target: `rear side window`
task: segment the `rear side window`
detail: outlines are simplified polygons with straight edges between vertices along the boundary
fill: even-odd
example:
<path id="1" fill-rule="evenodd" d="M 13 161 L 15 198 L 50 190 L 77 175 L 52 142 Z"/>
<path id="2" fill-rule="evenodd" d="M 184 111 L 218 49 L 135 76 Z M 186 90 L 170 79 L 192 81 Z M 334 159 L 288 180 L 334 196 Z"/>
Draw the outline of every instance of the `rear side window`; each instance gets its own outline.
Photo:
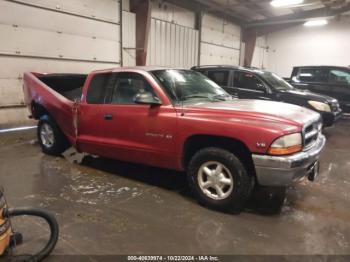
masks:
<path id="1" fill-rule="evenodd" d="M 228 86 L 229 72 L 228 70 L 209 70 L 208 73 L 208 77 L 219 85 L 222 86 Z"/>
<path id="2" fill-rule="evenodd" d="M 347 72 L 343 70 L 333 69 L 329 71 L 329 81 L 334 83 L 341 84 L 350 84 L 350 72 Z"/>
<path id="3" fill-rule="evenodd" d="M 112 84 L 113 82 L 113 78 L 114 78 L 112 73 L 106 73 L 102 74 L 98 74 L 93 77 L 90 83 L 90 85 L 88 89 L 87 94 L 86 100 L 88 104 L 104 104 L 105 102 L 105 96 L 108 85 Z"/>
<path id="4" fill-rule="evenodd" d="M 326 82 L 327 80 L 327 75 L 326 70 L 319 68 L 301 68 L 299 71 L 298 78 L 300 81 L 309 82 Z"/>

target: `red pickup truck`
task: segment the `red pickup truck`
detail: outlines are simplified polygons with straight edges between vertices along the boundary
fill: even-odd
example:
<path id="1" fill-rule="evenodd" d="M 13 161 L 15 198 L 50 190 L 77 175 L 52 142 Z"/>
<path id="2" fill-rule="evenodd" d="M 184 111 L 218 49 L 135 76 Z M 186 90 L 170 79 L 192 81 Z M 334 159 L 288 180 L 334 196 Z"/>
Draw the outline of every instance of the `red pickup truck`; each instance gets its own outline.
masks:
<path id="1" fill-rule="evenodd" d="M 199 73 L 190 70 L 140 67 L 133 68 L 120 68 L 93 72 L 88 75 L 74 74 L 58 74 L 24 73 L 24 87 L 25 101 L 33 118 L 38 119 L 38 136 L 43 152 L 54 155 L 62 154 L 71 144 L 79 151 L 110 158 L 182 171 L 186 171 L 189 184 L 199 202 L 211 208 L 228 211 L 240 211 L 256 186 L 285 187 L 306 177 L 312 181 L 317 174 L 319 156 L 325 144 L 320 115 L 313 111 L 294 105 L 276 102 L 256 100 L 236 100 L 211 80 Z"/>

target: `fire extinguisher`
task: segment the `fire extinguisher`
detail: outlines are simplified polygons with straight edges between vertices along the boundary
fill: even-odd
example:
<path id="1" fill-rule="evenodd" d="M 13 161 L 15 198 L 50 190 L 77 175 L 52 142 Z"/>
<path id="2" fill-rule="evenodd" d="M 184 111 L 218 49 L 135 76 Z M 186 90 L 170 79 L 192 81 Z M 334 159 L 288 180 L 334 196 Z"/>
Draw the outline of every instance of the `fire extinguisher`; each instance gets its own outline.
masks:
<path id="1" fill-rule="evenodd" d="M 44 219 L 49 226 L 50 230 L 50 236 L 49 240 L 43 249 L 39 252 L 35 254 L 27 255 L 21 255 L 19 261 L 41 261 L 45 258 L 52 252 L 56 245 L 58 240 L 59 232 L 59 227 L 56 219 L 51 213 L 41 209 L 31 208 L 26 207 L 24 208 L 14 208 L 9 209 L 4 195 L 3 190 L 0 189 L 0 258 L 4 257 L 11 261 L 11 259 L 16 260 L 16 256 L 12 256 L 12 249 L 19 245 L 23 243 L 23 237 L 21 233 L 13 231 L 11 223 L 11 218 L 21 216 L 25 216 L 38 217 Z"/>

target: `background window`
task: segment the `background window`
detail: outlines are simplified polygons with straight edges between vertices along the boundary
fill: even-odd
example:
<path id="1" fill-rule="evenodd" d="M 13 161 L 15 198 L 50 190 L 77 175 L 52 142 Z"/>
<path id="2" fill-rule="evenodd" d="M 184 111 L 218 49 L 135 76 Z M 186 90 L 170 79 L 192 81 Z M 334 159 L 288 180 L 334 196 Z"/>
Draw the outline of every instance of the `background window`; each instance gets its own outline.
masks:
<path id="1" fill-rule="evenodd" d="M 307 82 L 323 82 L 327 81 L 327 76 L 325 70 L 321 69 L 313 68 L 301 68 L 299 72 L 299 80 Z"/>
<path id="2" fill-rule="evenodd" d="M 111 99 L 111 104 L 135 104 L 134 99 L 137 94 L 147 92 L 152 93 L 156 98 L 156 95 L 153 90 L 149 83 L 145 80 L 143 76 L 133 73 L 118 73 L 112 92 Z"/>
<path id="3" fill-rule="evenodd" d="M 334 70 L 330 70 L 329 77 L 329 81 L 332 82 L 343 84 L 350 84 L 350 73 L 342 70 L 332 69 Z"/>
<path id="4" fill-rule="evenodd" d="M 208 71 L 208 77 L 219 85 L 222 86 L 228 86 L 228 83 L 229 71 L 214 71 L 210 70 L 212 71 Z"/>
<path id="5" fill-rule="evenodd" d="M 255 90 L 263 90 L 265 89 L 265 85 L 262 82 L 262 81 L 257 78 L 252 74 L 247 72 L 235 72 L 234 77 L 234 86 L 238 88 L 248 89 Z"/>
<path id="6" fill-rule="evenodd" d="M 99 74 L 94 76 L 91 81 L 87 93 L 87 97 L 86 99 L 88 104 L 102 104 L 104 103 L 106 91 L 108 84 L 111 84 L 112 76 L 111 72 L 107 74 Z"/>

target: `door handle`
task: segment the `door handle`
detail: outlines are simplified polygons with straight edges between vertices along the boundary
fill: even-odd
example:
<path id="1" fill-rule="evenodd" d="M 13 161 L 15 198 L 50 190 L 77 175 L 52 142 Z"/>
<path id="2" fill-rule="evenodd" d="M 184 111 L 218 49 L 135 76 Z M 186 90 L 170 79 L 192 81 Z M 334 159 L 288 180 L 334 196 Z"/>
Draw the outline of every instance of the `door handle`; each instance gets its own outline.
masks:
<path id="1" fill-rule="evenodd" d="M 105 120 L 112 120 L 113 119 L 113 115 L 111 114 L 105 114 L 104 117 Z"/>

